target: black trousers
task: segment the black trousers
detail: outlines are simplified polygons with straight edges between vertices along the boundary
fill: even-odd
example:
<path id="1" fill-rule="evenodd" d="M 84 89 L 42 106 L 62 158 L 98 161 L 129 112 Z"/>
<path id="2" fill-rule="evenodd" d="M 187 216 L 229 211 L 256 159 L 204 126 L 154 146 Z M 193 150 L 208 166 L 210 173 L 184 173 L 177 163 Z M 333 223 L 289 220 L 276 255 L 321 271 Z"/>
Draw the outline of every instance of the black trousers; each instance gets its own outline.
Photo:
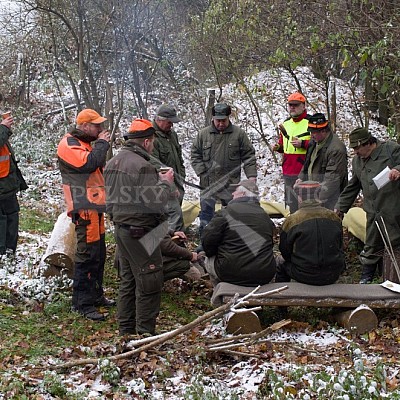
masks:
<path id="1" fill-rule="evenodd" d="M 18 238 L 19 218 L 19 213 L 20 209 L 16 194 L 12 195 L 12 196 L 4 198 L 0 200 L 0 254 L 5 254 L 6 250 L 9 249 L 15 253 L 17 245 Z"/>

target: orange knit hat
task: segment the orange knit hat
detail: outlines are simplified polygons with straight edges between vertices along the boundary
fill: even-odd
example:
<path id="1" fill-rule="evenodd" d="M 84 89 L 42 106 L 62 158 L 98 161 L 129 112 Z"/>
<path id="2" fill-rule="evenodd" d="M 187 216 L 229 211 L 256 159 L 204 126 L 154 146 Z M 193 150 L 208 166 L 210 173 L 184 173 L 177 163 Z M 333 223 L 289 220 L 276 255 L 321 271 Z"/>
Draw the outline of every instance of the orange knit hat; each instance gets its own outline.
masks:
<path id="1" fill-rule="evenodd" d="M 130 139 L 139 138 L 145 138 L 154 135 L 155 131 L 155 130 L 151 122 L 145 119 L 134 119 L 131 124 L 129 128 L 127 137 Z"/>

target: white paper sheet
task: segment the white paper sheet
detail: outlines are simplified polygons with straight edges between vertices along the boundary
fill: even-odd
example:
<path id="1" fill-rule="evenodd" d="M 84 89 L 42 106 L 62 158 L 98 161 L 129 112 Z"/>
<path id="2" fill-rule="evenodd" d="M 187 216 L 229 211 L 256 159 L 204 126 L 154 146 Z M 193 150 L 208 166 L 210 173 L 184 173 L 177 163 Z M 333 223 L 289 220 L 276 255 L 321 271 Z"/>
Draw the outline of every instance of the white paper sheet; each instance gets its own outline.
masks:
<path id="1" fill-rule="evenodd" d="M 400 293 L 400 284 L 395 283 L 388 280 L 384 281 L 386 282 L 381 283 L 381 287 L 382 286 L 390 290 L 395 292 Z"/>
<path id="2" fill-rule="evenodd" d="M 373 180 L 378 189 L 378 190 L 388 183 L 389 181 L 389 177 L 390 169 L 387 165 L 387 167 L 374 177 Z"/>

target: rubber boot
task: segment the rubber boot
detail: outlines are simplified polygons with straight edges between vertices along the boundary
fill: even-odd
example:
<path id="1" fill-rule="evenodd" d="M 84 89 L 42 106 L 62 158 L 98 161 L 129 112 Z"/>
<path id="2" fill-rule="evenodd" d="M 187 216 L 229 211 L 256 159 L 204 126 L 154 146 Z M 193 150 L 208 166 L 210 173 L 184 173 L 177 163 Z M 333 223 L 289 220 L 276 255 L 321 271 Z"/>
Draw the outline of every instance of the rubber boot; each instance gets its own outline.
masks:
<path id="1" fill-rule="evenodd" d="M 362 272 L 361 277 L 359 283 L 362 284 L 367 284 L 371 283 L 374 277 L 377 266 L 377 264 L 363 264 Z"/>

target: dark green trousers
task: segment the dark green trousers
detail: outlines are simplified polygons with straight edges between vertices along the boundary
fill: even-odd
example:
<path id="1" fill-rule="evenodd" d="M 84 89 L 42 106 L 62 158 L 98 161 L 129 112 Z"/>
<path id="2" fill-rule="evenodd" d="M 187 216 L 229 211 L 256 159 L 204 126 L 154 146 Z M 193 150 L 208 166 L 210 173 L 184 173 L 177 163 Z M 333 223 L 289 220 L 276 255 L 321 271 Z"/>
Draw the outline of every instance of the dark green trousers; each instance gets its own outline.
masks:
<path id="1" fill-rule="evenodd" d="M 181 278 L 190 268 L 190 261 L 188 260 L 183 260 L 175 259 L 177 260 L 173 260 L 165 261 L 164 259 L 163 266 L 164 282 L 171 279 L 176 278 Z"/>
<path id="2" fill-rule="evenodd" d="M 159 314 L 163 281 L 162 259 L 161 252 L 159 245 L 159 237 L 164 237 L 158 232 L 148 232 L 143 238 L 132 238 L 128 229 L 116 225 L 115 230 L 115 236 L 119 251 L 119 273 L 120 279 L 118 299 L 118 319 L 120 334 L 138 333 L 139 334 L 146 333 L 155 334 L 156 319 Z"/>

